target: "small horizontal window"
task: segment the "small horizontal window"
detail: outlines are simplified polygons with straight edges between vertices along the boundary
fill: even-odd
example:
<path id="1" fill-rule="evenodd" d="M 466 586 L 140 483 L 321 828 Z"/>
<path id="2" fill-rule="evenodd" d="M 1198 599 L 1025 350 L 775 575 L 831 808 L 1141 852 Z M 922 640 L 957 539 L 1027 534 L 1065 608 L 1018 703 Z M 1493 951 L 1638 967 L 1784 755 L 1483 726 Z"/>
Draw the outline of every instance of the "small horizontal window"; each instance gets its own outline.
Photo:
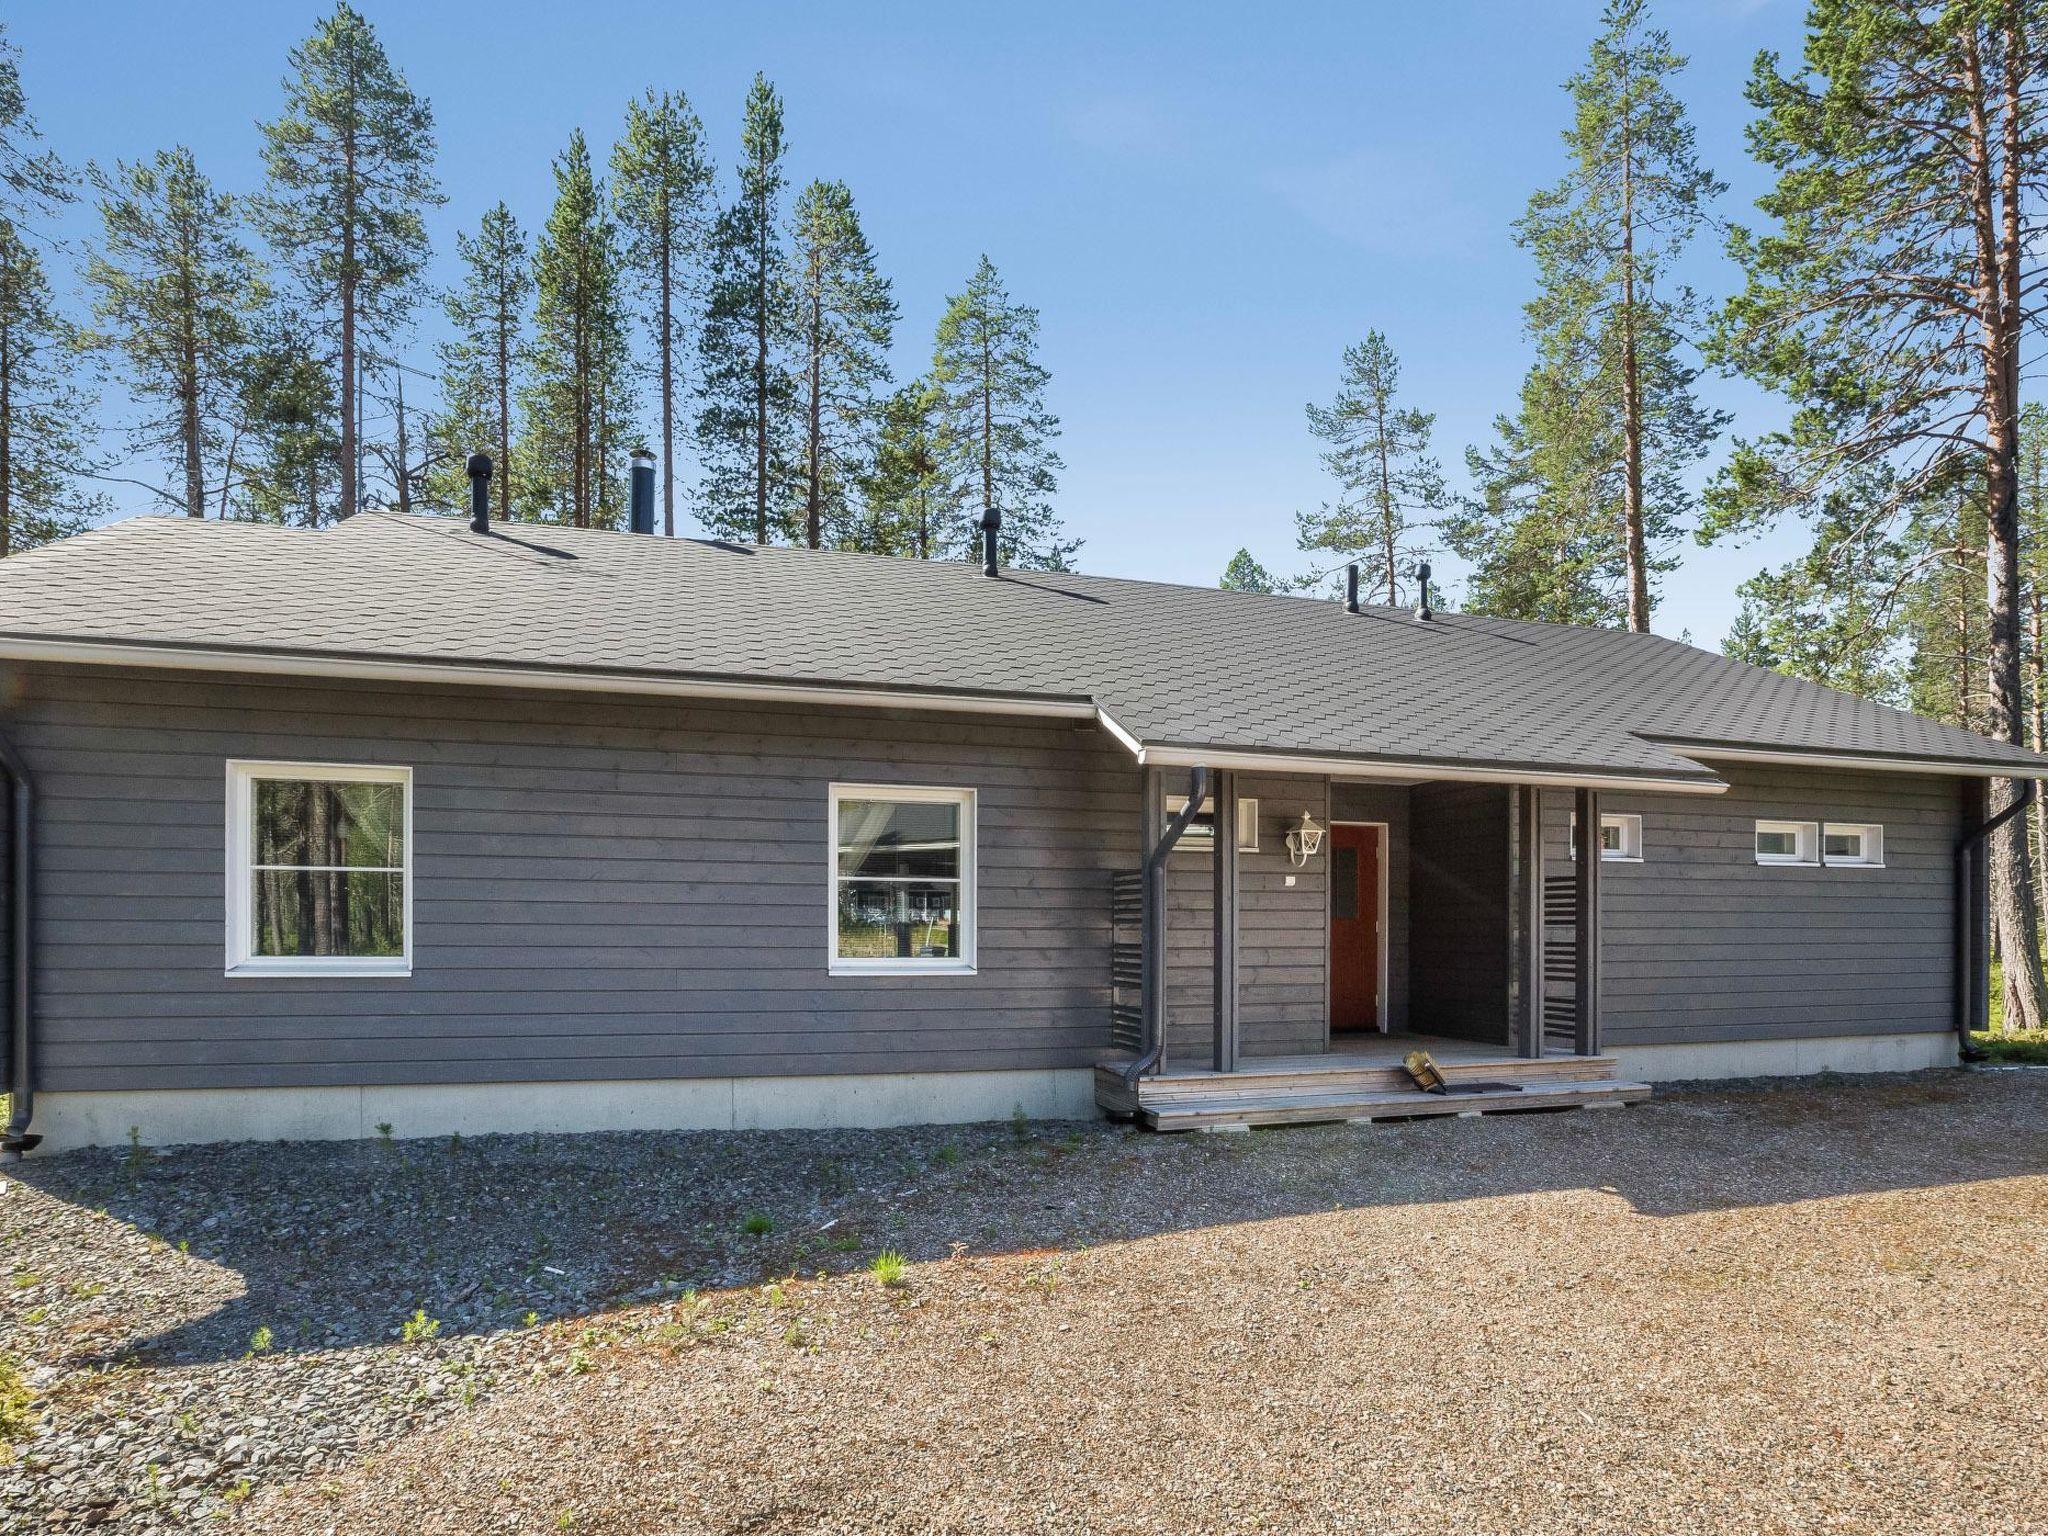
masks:
<path id="1" fill-rule="evenodd" d="M 228 766 L 227 970 L 239 974 L 408 974 L 410 967 L 410 882 L 411 774 L 405 767 L 232 762 Z"/>
<path id="2" fill-rule="evenodd" d="M 1631 813 L 1601 813 L 1601 857 L 1604 862 L 1640 862 L 1643 856 L 1642 816 Z M 1578 823 L 1575 812 L 1570 819 L 1570 857 L 1576 860 Z"/>
<path id="3" fill-rule="evenodd" d="M 1213 849 L 1215 832 L 1215 810 L 1213 797 L 1205 800 L 1203 808 L 1191 819 L 1176 846 L 1180 850 Z M 1257 852 L 1259 848 L 1259 801 L 1253 797 L 1240 797 L 1236 804 L 1237 846 L 1240 852 Z M 1169 821 L 1187 805 L 1188 796 L 1169 796 L 1165 804 Z"/>
<path id="4" fill-rule="evenodd" d="M 1881 867 L 1884 861 L 1883 846 L 1883 827 L 1878 824 L 1826 823 L 1822 835 L 1822 860 L 1827 866 L 1866 867 Z"/>
<path id="5" fill-rule="evenodd" d="M 829 795 L 833 862 L 829 967 L 834 974 L 968 972 L 974 969 L 975 796 L 973 791 L 882 786 L 833 786 Z"/>
<path id="6" fill-rule="evenodd" d="M 1755 823 L 1755 858 L 1760 865 L 1813 865 L 1818 863 L 1818 826 L 1815 822 L 1760 820 Z"/>

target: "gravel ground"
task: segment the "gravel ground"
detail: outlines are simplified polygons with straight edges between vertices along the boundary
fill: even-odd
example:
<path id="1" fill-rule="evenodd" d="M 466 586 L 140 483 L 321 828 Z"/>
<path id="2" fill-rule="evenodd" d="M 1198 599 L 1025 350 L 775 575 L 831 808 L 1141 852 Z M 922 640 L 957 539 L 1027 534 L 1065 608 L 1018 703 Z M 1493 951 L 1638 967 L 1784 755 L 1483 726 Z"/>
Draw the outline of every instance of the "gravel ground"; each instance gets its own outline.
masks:
<path id="1" fill-rule="evenodd" d="M 1161 1138 L 1099 1125 L 215 1148 L 142 1159 L 90 1153 L 19 1164 L 0 1190 L 0 1352 L 20 1359 L 37 1398 L 14 1464 L 0 1469 L 0 1517 L 8 1531 L 171 1530 L 197 1522 L 271 1532 L 1080 1530 L 2048 1532 L 2048 1074 L 2010 1071 L 1671 1092 L 1631 1111 Z M 884 1246 L 914 1261 L 895 1287 L 861 1269 Z"/>

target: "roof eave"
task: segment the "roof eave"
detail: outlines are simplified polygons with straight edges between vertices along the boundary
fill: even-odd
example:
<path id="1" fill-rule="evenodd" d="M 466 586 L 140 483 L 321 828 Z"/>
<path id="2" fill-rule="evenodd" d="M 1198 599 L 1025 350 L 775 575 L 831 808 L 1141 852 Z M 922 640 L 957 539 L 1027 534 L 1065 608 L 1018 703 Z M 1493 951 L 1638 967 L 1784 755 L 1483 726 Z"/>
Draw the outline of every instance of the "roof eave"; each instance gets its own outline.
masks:
<path id="1" fill-rule="evenodd" d="M 818 704 L 1090 719 L 1097 714 L 1093 701 L 1074 696 L 1004 694 L 668 674 L 620 669 L 529 667 L 331 653 L 207 647 L 0 635 L 0 660 L 70 663 L 466 686 L 478 686 L 652 696 Z"/>
<path id="2" fill-rule="evenodd" d="M 2048 776 L 2048 763 L 2041 764 L 2037 772 L 2028 772 L 2035 764 L 1963 758 L 1939 758 L 1851 752 L 1822 752 L 1791 748 L 1764 748 L 1697 743 L 1668 738 L 1647 738 L 1702 763 L 1739 762 L 1820 768 L 1826 767 L 1958 777 L 2004 778 L 2022 779 Z"/>

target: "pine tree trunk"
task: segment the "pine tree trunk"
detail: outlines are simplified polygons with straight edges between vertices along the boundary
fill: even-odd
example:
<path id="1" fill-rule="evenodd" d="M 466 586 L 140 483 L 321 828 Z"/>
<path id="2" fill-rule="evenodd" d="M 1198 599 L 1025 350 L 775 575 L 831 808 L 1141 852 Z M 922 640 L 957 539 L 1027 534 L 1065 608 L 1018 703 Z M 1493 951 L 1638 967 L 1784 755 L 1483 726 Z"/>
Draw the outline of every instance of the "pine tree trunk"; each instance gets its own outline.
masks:
<path id="1" fill-rule="evenodd" d="M 192 257 L 187 252 L 181 274 L 180 370 L 179 386 L 180 438 L 184 472 L 186 516 L 204 519 L 205 505 L 199 400 L 198 349 L 194 327 L 196 303 L 190 279 Z"/>
<path id="2" fill-rule="evenodd" d="M 808 347 L 806 435 L 807 439 L 806 538 L 809 549 L 821 549 L 822 465 L 822 299 L 816 288 L 820 276 L 813 270 Z"/>
<path id="3" fill-rule="evenodd" d="M 357 222 L 356 142 L 353 127 L 343 135 L 344 192 L 341 213 L 342 259 L 339 285 L 341 341 L 339 401 L 341 416 L 339 517 L 348 517 L 356 511 L 358 494 L 357 453 L 358 449 L 356 300 Z M 352 115 L 354 104 L 352 88 L 350 106 Z M 351 88 L 354 65 L 351 59 Z"/>
<path id="4" fill-rule="evenodd" d="M 1387 606 L 1398 606 L 1398 534 L 1388 451 L 1388 424 L 1385 403 L 1383 399 L 1378 408 L 1377 424 L 1379 495 L 1382 529 L 1382 551 Z"/>
<path id="5" fill-rule="evenodd" d="M 662 407 L 662 454 L 665 537 L 675 537 L 675 471 L 673 409 L 672 265 L 674 236 L 669 222 L 665 217 L 660 246 L 660 364 Z"/>
<path id="6" fill-rule="evenodd" d="M 981 379 L 982 431 L 981 436 L 981 470 L 983 486 L 983 508 L 985 516 L 995 508 L 995 498 L 993 484 L 993 363 L 986 324 L 980 331 L 982 360 Z"/>
<path id="7" fill-rule="evenodd" d="M 755 292 L 754 430 L 756 543 L 765 545 L 769 542 L 768 427 L 768 316 L 769 294 L 768 248 L 769 243 L 767 169 L 765 164 L 757 166 L 756 219 L 757 244 L 753 277 Z"/>
<path id="8" fill-rule="evenodd" d="M 1993 191 L 1991 132 L 1980 57 L 1973 34 L 1965 48 L 1964 77 L 1969 103 L 1970 194 L 1978 251 L 1974 298 L 1979 312 L 1986 475 L 1986 536 L 1988 733 L 2017 744 L 2025 711 L 2021 688 L 2018 494 L 2017 359 L 2022 323 L 2015 303 L 2017 246 L 2000 236 L 1998 194 Z M 2007 1002 L 2005 1028 L 2039 1030 L 2046 1015 L 2038 920 L 2024 825 L 2008 821 L 1990 840 L 1991 903 L 2004 963 Z M 2008 229 L 2018 193 L 2017 165 L 2009 157 L 2001 178 Z M 2012 780 L 1992 781 L 1993 813 L 2012 803 L 2017 788 Z"/>
<path id="9" fill-rule="evenodd" d="M 1644 515 L 1643 431 L 1634 242 L 1634 170 L 1630 88 L 1624 84 L 1622 114 L 1623 155 L 1622 174 L 1622 418 L 1625 465 L 1623 509 L 1628 630 L 1647 634 L 1651 625 Z"/>
<path id="10" fill-rule="evenodd" d="M 395 490 L 396 508 L 400 515 L 409 515 L 411 509 L 407 468 L 408 460 L 408 444 L 403 393 L 403 370 L 394 360 L 392 367 L 393 375 L 396 422 L 395 441 L 396 466 L 395 471 Z"/>
<path id="11" fill-rule="evenodd" d="M 14 276 L 6 240 L 0 237 L 0 559 L 11 553 L 14 541 L 12 403 L 14 381 L 13 370 L 14 353 L 12 324 L 5 310 L 11 305 Z"/>
<path id="12" fill-rule="evenodd" d="M 511 340 L 514 323 L 511 300 L 505 284 L 505 253 L 501 246 L 498 256 L 499 282 L 496 334 L 496 368 L 495 387 L 497 414 L 496 448 L 498 452 L 497 481 L 498 514 L 501 524 L 510 521 L 511 474 L 510 453 Z"/>

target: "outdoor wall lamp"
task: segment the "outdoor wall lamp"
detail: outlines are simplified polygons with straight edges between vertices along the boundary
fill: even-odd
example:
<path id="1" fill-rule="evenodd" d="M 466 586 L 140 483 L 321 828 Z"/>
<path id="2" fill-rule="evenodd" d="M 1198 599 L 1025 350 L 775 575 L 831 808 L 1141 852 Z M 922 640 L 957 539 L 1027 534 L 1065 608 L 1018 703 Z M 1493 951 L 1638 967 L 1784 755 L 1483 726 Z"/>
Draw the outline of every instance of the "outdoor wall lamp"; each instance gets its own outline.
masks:
<path id="1" fill-rule="evenodd" d="M 1300 821 L 1287 830 L 1284 841 L 1291 861 L 1295 867 L 1301 867 L 1318 852 L 1326 829 L 1318 824 L 1310 813 L 1305 811 Z"/>

